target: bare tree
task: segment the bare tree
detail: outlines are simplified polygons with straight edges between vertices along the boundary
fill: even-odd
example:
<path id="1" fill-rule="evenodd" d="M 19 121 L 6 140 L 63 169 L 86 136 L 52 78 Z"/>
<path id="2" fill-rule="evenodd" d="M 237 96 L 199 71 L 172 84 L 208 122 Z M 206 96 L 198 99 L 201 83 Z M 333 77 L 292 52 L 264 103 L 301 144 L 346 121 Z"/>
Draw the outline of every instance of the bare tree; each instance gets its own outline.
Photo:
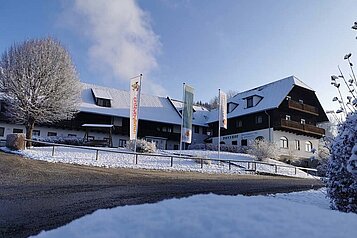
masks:
<path id="1" fill-rule="evenodd" d="M 214 109 L 218 108 L 218 96 L 215 96 L 215 97 L 211 99 L 208 105 L 209 110 Z M 238 92 L 234 90 L 230 90 L 226 92 L 227 96 L 227 98 L 228 100 L 236 95 Z"/>
<path id="2" fill-rule="evenodd" d="M 24 124 L 26 128 L 26 138 L 31 140 L 33 129 L 35 124 L 46 123 L 52 123 L 66 119 L 71 119 L 78 110 L 80 90 L 80 86 L 78 77 L 70 56 L 67 50 L 57 41 L 51 38 L 30 40 L 14 45 L 4 52 L 0 61 L 0 92 L 4 93 L 5 110 L 5 114 L 11 121 Z"/>

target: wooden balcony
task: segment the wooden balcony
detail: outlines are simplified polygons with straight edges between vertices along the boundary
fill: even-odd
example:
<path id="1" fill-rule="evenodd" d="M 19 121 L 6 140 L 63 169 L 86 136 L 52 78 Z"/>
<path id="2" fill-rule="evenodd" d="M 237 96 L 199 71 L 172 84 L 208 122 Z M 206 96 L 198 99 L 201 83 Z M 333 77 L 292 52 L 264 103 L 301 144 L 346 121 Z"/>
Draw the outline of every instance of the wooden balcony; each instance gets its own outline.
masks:
<path id="1" fill-rule="evenodd" d="M 307 134 L 312 136 L 323 137 L 321 136 L 325 135 L 325 130 L 316 126 L 307 124 L 302 124 L 298 122 L 289 120 L 281 119 L 281 121 L 276 123 L 275 123 L 274 127 L 277 129 L 284 129 L 290 131 L 294 133 L 301 134 Z"/>
<path id="2" fill-rule="evenodd" d="M 288 100 L 287 102 L 289 110 L 290 109 L 292 109 L 304 112 L 318 116 L 319 115 L 318 108 L 313 106 L 302 103 L 292 100 Z"/>

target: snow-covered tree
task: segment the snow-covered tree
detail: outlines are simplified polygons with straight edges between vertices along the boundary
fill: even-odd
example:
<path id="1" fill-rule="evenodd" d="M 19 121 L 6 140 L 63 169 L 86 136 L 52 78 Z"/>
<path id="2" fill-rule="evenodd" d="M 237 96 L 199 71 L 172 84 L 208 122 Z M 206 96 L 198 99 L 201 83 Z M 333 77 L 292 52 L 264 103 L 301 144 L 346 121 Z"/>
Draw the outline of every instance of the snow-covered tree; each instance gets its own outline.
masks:
<path id="1" fill-rule="evenodd" d="M 342 123 L 339 129 L 338 135 L 332 143 L 331 150 L 331 155 L 329 160 L 327 176 L 328 177 L 327 184 L 327 191 L 331 201 L 331 208 L 346 212 L 353 212 L 357 213 L 357 177 L 354 176 L 351 169 L 352 161 L 355 161 L 353 156 L 352 149 L 357 147 L 357 114 L 355 113 L 347 116 L 346 121 Z"/>
<path id="2" fill-rule="evenodd" d="M 338 90 L 338 96 L 333 97 L 333 101 L 338 102 L 340 108 L 335 113 L 342 113 L 346 116 L 346 120 L 340 124 L 337 136 L 331 141 L 330 153 L 331 153 L 328 164 L 327 178 L 327 194 L 330 198 L 332 208 L 345 212 L 352 212 L 357 213 L 357 109 L 357 80 L 353 69 L 353 65 L 350 60 L 352 54 L 350 53 L 345 55 L 344 59 L 347 61 L 351 72 L 347 79 L 339 67 L 339 76 L 331 75 L 331 84 Z M 347 98 L 341 91 L 341 85 L 345 85 L 348 92 Z M 357 29 L 356 24 L 352 29 Z"/>
<path id="3" fill-rule="evenodd" d="M 80 87 L 79 81 L 75 67 L 67 50 L 57 41 L 51 38 L 39 39 L 29 40 L 19 44 L 15 44 L 4 52 L 0 61 L 0 90 L 4 95 L 4 100 L 6 107 L 6 116 L 14 122 L 24 124 L 26 128 L 26 138 L 31 139 L 33 129 L 35 124 L 46 123 L 52 123 L 66 119 L 70 119 L 75 115 L 79 103 Z"/>
<path id="4" fill-rule="evenodd" d="M 256 156 L 259 161 L 263 161 L 269 158 L 274 159 L 278 158 L 278 152 L 279 152 L 275 143 L 264 140 L 255 140 L 254 143 L 252 143 L 246 153 Z"/>

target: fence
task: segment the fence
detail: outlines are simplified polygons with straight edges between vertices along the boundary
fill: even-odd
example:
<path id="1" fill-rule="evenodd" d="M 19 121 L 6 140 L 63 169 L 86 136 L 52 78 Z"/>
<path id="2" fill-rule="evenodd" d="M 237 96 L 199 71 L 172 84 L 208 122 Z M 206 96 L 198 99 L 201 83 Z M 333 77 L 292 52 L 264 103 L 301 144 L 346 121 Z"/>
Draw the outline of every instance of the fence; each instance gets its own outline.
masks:
<path id="1" fill-rule="evenodd" d="M 170 160 L 170 167 L 174 167 L 174 159 L 190 160 L 194 160 L 199 161 L 201 169 L 203 169 L 205 161 L 217 162 L 223 164 L 227 165 L 230 171 L 233 167 L 238 167 L 251 172 L 260 172 L 260 166 L 266 166 L 270 167 L 272 172 L 267 172 L 266 170 L 262 171 L 266 173 L 278 174 L 282 168 L 287 168 L 292 170 L 296 176 L 298 169 L 303 171 L 317 174 L 317 170 L 309 168 L 301 167 L 297 167 L 289 165 L 283 165 L 265 162 L 259 161 L 235 160 L 218 159 L 210 158 L 204 158 L 196 156 L 184 155 L 170 154 L 142 153 L 126 151 L 116 151 L 105 149 L 89 147 L 69 145 L 53 143 L 36 141 L 37 140 L 30 140 L 26 139 L 25 142 L 30 141 L 34 143 L 47 146 L 52 147 L 51 156 L 55 156 L 56 152 L 56 147 L 62 147 L 73 148 L 83 150 L 90 150 L 95 152 L 95 160 L 100 160 L 100 152 L 112 153 L 121 154 L 133 155 L 135 164 L 138 164 L 140 156 L 153 157 L 157 157 L 166 158 Z"/>

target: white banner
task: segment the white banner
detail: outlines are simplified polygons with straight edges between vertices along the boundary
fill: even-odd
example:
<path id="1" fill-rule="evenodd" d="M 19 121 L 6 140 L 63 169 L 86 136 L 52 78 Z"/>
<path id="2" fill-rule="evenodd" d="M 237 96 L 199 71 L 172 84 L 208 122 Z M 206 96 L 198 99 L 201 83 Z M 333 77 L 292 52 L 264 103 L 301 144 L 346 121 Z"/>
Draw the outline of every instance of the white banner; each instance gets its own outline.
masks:
<path id="1" fill-rule="evenodd" d="M 193 105 L 194 89 L 191 87 L 185 84 L 184 89 L 184 103 L 182 115 L 183 119 L 182 132 L 181 130 L 182 138 L 182 142 L 189 143 L 191 143 L 192 137 L 192 123 Z"/>
<path id="2" fill-rule="evenodd" d="M 135 140 L 137 139 L 138 121 L 138 112 L 140 100 L 141 82 L 141 77 L 137 77 L 132 79 L 131 78 L 130 87 L 130 140 Z"/>
<path id="3" fill-rule="evenodd" d="M 220 109 L 219 107 L 220 113 L 219 111 L 220 122 L 219 124 L 220 128 L 224 128 L 227 129 L 227 96 L 225 92 L 220 91 L 219 99 L 220 101 L 219 100 Z"/>

